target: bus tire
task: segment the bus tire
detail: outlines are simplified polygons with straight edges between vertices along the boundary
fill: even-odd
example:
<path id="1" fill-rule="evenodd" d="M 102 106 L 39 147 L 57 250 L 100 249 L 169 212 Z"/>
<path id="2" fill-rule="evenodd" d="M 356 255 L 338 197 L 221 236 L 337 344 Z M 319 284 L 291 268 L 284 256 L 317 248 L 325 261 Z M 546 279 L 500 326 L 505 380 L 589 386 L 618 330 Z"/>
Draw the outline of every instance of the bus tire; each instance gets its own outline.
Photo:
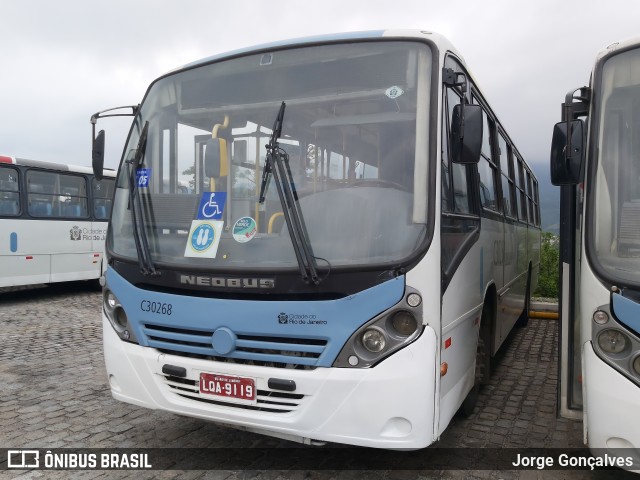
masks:
<path id="1" fill-rule="evenodd" d="M 528 325 L 529 319 L 531 299 L 531 294 L 530 290 L 531 286 L 531 268 L 529 268 L 528 273 L 527 280 L 527 284 L 525 296 L 525 301 L 523 310 L 520 316 L 516 322 L 516 326 L 520 328 L 526 327 Z"/>

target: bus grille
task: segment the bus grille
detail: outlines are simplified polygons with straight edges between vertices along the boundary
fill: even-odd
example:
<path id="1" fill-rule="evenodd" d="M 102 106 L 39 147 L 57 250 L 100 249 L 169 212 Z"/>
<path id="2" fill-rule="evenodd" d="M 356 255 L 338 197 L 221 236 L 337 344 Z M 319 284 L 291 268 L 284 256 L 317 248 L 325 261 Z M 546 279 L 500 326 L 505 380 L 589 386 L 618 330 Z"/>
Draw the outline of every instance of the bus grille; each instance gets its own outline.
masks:
<path id="1" fill-rule="evenodd" d="M 326 339 L 280 337 L 237 334 L 236 348 L 230 353 L 226 355 L 221 355 L 215 351 L 212 345 L 213 331 L 208 331 L 176 328 L 150 324 L 145 324 L 143 330 L 148 340 L 148 345 L 165 353 L 220 362 L 233 363 L 280 368 L 315 369 L 319 359 L 327 344 Z"/>
<path id="2" fill-rule="evenodd" d="M 160 375 L 165 386 L 173 393 L 187 399 L 204 403 L 228 407 L 257 411 L 273 413 L 288 413 L 296 411 L 303 403 L 305 395 L 282 392 L 270 390 L 257 390 L 257 405 L 252 405 L 240 404 L 214 399 L 205 395 L 200 394 L 197 380 L 166 375 Z"/>

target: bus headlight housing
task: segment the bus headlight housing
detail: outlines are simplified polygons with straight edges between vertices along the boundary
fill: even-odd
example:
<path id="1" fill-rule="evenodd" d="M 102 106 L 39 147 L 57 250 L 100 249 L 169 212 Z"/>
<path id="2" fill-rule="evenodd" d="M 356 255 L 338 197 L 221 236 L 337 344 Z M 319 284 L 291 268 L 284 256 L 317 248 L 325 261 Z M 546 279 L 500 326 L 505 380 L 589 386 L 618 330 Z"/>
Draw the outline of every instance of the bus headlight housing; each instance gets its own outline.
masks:
<path id="1" fill-rule="evenodd" d="M 334 362 L 333 367 L 356 368 L 365 368 L 374 366 L 382 360 L 417 339 L 423 330 L 422 325 L 422 304 L 420 295 L 410 287 L 406 287 L 406 291 L 402 300 L 393 307 L 370 320 L 362 326 L 351 336 Z"/>
<path id="2" fill-rule="evenodd" d="M 600 347 L 605 353 L 612 354 L 619 354 L 624 351 L 628 343 L 626 336 L 621 331 L 612 329 L 606 329 L 599 334 L 597 340 Z"/>
<path id="3" fill-rule="evenodd" d="M 619 372 L 640 387 L 640 337 L 636 329 L 624 323 L 624 319 L 618 317 L 610 304 L 599 306 L 594 312 L 591 332 L 592 346 L 597 356 L 605 363 Z"/>
<path id="4" fill-rule="evenodd" d="M 112 327 L 121 339 L 127 341 L 131 341 L 137 343 L 134 332 L 129 324 L 126 312 L 114 293 L 106 286 L 103 291 L 103 310 Z"/>

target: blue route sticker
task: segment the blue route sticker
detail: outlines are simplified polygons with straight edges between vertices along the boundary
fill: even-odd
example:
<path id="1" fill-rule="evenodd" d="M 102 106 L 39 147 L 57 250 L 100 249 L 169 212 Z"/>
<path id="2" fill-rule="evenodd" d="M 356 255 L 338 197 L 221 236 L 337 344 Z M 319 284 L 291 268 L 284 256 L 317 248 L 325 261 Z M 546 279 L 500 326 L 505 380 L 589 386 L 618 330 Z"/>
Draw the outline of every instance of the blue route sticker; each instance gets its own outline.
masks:
<path id="1" fill-rule="evenodd" d="M 138 168 L 136 171 L 136 180 L 138 188 L 148 188 L 151 175 L 151 168 Z"/>
<path id="2" fill-rule="evenodd" d="M 224 208 L 226 202 L 227 192 L 206 192 L 202 194 L 196 215 L 196 219 L 203 220 L 218 220 L 222 219 Z"/>

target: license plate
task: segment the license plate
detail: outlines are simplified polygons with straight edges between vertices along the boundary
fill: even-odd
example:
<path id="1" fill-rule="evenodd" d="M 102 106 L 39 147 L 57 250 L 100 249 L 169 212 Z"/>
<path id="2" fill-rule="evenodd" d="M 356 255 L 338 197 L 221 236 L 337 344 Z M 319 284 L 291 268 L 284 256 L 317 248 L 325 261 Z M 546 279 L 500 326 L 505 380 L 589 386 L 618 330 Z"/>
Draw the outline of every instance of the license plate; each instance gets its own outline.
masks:
<path id="1" fill-rule="evenodd" d="M 205 395 L 231 399 L 236 399 L 250 401 L 256 401 L 256 394 L 255 381 L 251 378 L 201 372 L 200 375 L 200 393 Z"/>

